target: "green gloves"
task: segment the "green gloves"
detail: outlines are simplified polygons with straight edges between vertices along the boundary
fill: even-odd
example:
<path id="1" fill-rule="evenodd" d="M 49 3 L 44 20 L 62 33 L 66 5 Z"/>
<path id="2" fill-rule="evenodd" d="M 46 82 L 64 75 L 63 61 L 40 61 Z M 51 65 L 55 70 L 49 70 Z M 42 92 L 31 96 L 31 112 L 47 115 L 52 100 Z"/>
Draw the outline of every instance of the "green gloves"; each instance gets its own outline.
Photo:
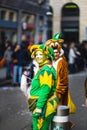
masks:
<path id="1" fill-rule="evenodd" d="M 35 112 L 36 113 L 32 114 L 32 117 L 37 118 L 39 118 L 41 115 L 41 113 Z"/>

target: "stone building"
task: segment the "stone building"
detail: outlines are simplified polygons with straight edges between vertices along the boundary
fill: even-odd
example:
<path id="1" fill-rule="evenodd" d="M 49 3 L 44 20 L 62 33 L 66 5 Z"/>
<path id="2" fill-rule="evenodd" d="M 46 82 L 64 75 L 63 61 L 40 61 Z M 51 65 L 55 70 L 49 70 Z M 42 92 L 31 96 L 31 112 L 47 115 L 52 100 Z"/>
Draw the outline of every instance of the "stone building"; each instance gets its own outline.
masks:
<path id="1" fill-rule="evenodd" d="M 50 25 L 49 27 L 50 20 L 49 19 L 49 0 L 3 0 L 1 1 L 0 2 L 0 43 L 3 44 L 4 44 L 6 40 L 11 40 L 14 45 L 16 41 L 18 44 L 22 41 L 21 40 L 22 35 L 27 35 L 29 39 L 34 39 L 35 43 L 37 43 L 39 39 L 43 41 L 44 42 L 47 38 L 49 34 L 49 37 L 52 37 L 52 29 Z M 51 33 L 49 33 L 50 31 Z"/>
<path id="2" fill-rule="evenodd" d="M 50 0 L 50 6 L 52 7 L 53 11 L 53 34 L 57 33 L 58 32 L 62 32 L 65 39 L 65 41 L 70 42 L 70 41 L 81 42 L 84 40 L 87 40 L 87 15 L 86 17 L 87 13 L 87 0 Z"/>

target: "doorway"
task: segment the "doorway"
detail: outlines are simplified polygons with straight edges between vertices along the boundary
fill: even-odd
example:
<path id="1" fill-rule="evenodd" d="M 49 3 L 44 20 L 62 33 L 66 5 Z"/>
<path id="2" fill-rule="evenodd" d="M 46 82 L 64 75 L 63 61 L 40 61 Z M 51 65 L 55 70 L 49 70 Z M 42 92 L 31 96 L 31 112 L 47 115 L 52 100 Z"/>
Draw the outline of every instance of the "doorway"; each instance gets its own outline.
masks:
<path id="1" fill-rule="evenodd" d="M 68 3 L 64 5 L 62 9 L 61 16 L 61 31 L 64 37 L 64 40 L 67 42 L 72 42 L 72 41 L 76 43 L 80 42 L 79 41 L 79 8 L 76 4 L 72 3 Z"/>

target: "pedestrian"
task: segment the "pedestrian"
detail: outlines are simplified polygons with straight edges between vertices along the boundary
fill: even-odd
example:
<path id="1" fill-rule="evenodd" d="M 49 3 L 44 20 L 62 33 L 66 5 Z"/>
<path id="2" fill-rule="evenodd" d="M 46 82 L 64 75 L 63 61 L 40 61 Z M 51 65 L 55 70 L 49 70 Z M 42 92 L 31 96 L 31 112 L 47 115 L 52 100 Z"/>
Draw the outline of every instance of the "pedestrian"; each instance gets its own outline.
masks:
<path id="1" fill-rule="evenodd" d="M 75 45 L 75 43 L 73 42 L 71 42 L 69 48 L 69 53 L 68 57 L 69 61 L 68 60 L 69 64 L 69 74 L 73 74 L 75 71 L 75 60 L 77 57 L 75 53 L 75 48 L 76 50 Z"/>
<path id="2" fill-rule="evenodd" d="M 24 97 L 28 100 L 30 96 L 31 83 L 32 79 L 37 72 L 39 68 L 38 65 L 38 64 L 34 58 L 29 65 L 24 67 L 22 75 L 21 80 L 20 88 L 24 95 Z M 35 51 L 35 47 L 36 49 L 38 45 L 33 45 L 33 50 L 31 46 L 32 53 L 34 49 Z M 29 47 L 29 51 L 30 53 L 30 49 Z"/>
<path id="3" fill-rule="evenodd" d="M 31 84 L 32 79 L 37 72 L 39 68 L 38 69 L 38 64 L 33 58 L 33 62 L 32 60 L 31 64 L 29 64 L 29 66 L 24 67 L 22 75 L 21 80 L 20 88 L 23 93 L 24 97 L 28 100 L 30 98 L 30 94 Z"/>
<path id="4" fill-rule="evenodd" d="M 58 33 L 54 35 L 52 39 L 48 39 L 50 40 L 48 42 L 47 40 L 45 44 L 50 47 L 53 48 L 54 52 L 55 58 L 53 61 L 53 65 L 56 71 L 57 76 L 57 80 L 56 95 L 58 96 L 59 100 L 59 105 L 68 105 L 68 91 L 69 87 L 68 72 L 68 64 L 64 55 L 63 48 L 62 50 L 62 45 L 64 41 L 62 38 L 60 33 Z M 72 128 L 74 124 L 73 123 L 69 124 L 71 125 Z"/>
<path id="5" fill-rule="evenodd" d="M 42 44 L 43 45 L 38 45 L 36 49 L 33 51 L 32 52 L 31 50 L 31 57 L 34 58 L 39 65 L 39 69 L 35 76 L 33 78 L 31 83 L 30 98 L 28 102 L 29 104 L 29 108 L 32 113 L 32 118 L 33 130 L 48 130 L 51 122 L 56 112 L 56 109 L 58 105 L 58 99 L 55 93 L 56 87 L 56 74 L 55 70 L 52 65 L 52 61 L 54 57 L 54 53 L 52 49 L 53 48 L 46 47 L 46 46 Z M 32 49 L 33 50 L 33 46 L 32 45 Z"/>
<path id="6" fill-rule="evenodd" d="M 27 66 L 30 62 L 31 60 L 28 58 L 30 57 L 27 49 L 23 48 L 19 45 L 17 43 L 17 46 L 16 46 L 12 55 L 13 63 L 14 63 L 13 68 L 13 85 L 15 86 L 20 85 L 21 79 L 23 68 L 23 67 Z"/>
<path id="7" fill-rule="evenodd" d="M 6 77 L 7 79 L 11 78 L 11 67 L 12 55 L 12 50 L 11 45 L 8 45 L 4 53 L 4 57 L 6 57 L 6 64 L 5 62 L 6 68 Z"/>

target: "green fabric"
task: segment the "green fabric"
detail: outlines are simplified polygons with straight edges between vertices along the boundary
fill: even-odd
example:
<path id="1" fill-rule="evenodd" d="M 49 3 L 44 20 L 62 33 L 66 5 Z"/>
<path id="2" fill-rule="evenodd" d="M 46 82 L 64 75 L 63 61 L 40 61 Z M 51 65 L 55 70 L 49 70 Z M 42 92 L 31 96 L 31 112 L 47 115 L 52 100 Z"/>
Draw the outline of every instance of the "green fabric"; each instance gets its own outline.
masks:
<path id="1" fill-rule="evenodd" d="M 31 130 L 49 130 L 49 127 L 51 122 L 53 118 L 55 113 L 52 113 L 52 114 L 48 116 L 48 117 L 44 119 L 43 124 L 41 129 L 38 129 L 38 125 L 37 127 L 38 123 L 38 119 L 33 117 L 32 116 L 33 129 Z"/>
<path id="2" fill-rule="evenodd" d="M 36 75 L 34 77 L 32 81 L 32 85 L 31 83 L 32 87 L 30 91 L 30 95 L 33 97 L 34 96 L 38 96 L 38 100 L 36 106 L 37 108 L 42 109 L 44 106 L 50 94 L 54 92 L 56 89 L 56 73 L 54 68 L 52 67 L 50 68 L 49 66 L 45 65 L 44 67 L 40 69 Z M 42 75 L 43 77 L 45 70 L 49 76 L 49 74 L 52 74 L 52 80 L 54 80 L 54 86 L 49 87 L 47 84 L 43 84 L 41 85 L 39 80 L 39 76 Z"/>
<path id="3" fill-rule="evenodd" d="M 49 52 L 47 54 L 48 58 L 54 59 L 55 58 L 54 54 L 54 50 L 51 48 L 44 45 L 46 44 L 43 44 L 38 47 L 44 51 L 45 51 Z"/>
<path id="4" fill-rule="evenodd" d="M 59 40 L 61 38 L 61 34 L 59 33 L 55 34 L 52 38 L 52 40 Z"/>
<path id="5" fill-rule="evenodd" d="M 47 116 L 45 115 L 47 111 L 46 111 L 48 107 L 47 108 L 47 103 L 48 99 L 52 96 L 56 89 L 56 72 L 54 68 L 52 67 L 50 67 L 46 65 L 42 67 L 34 77 L 32 80 L 30 94 L 31 98 L 35 98 L 35 95 L 37 99 L 36 108 L 40 109 L 43 111 L 40 114 L 34 111 L 32 114 L 32 118 L 33 130 L 49 130 L 49 127 L 50 123 L 54 116 L 55 110 L 56 109 L 50 110 L 50 112 Z M 53 101 L 52 100 L 54 100 L 57 102 L 59 101 L 56 101 L 57 100 L 56 98 L 51 100 L 51 101 L 52 101 L 51 103 L 53 104 Z M 52 82 L 49 80 L 50 78 L 52 81 Z M 47 78 L 44 78 L 45 77 Z M 54 109 L 54 106 L 53 107 Z M 49 109 L 48 110 L 49 112 Z"/>

